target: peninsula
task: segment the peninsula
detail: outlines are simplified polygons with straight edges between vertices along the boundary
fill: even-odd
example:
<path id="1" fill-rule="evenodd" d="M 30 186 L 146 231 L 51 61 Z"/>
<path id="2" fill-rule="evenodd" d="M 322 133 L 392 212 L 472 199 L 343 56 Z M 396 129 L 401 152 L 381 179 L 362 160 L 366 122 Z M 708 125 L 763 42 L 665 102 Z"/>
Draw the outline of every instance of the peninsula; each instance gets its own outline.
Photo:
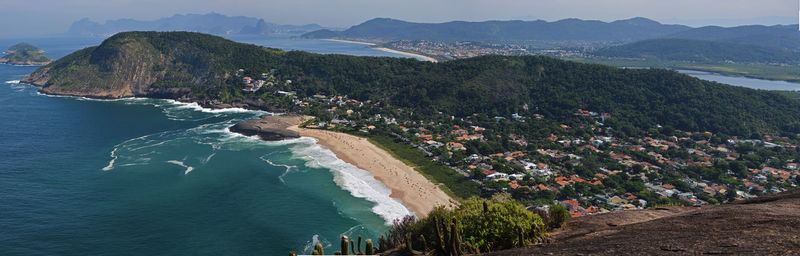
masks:
<path id="1" fill-rule="evenodd" d="M 20 43 L 10 47 L 6 52 L 7 54 L 0 59 L 0 63 L 15 65 L 45 65 L 50 63 L 52 60 L 43 54 L 44 51 L 30 44 L 26 43 Z"/>

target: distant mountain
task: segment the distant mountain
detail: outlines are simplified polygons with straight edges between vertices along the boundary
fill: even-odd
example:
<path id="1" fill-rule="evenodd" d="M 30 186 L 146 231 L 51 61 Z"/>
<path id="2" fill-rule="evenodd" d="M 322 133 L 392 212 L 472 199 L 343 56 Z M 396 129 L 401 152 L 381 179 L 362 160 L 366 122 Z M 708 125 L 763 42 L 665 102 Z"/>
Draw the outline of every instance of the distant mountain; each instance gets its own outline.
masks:
<path id="1" fill-rule="evenodd" d="M 751 44 L 786 49 L 796 51 L 800 51 L 800 32 L 797 25 L 776 25 L 772 26 L 754 25 L 748 26 L 742 26 L 726 28 L 727 27 L 709 26 L 682 31 L 680 31 L 664 37 L 669 38 L 714 41 L 733 43 Z"/>
<path id="2" fill-rule="evenodd" d="M 691 30 L 689 26 L 675 25 L 666 25 L 644 18 L 635 18 L 610 22 L 574 19 L 568 19 L 551 22 L 541 20 L 533 21 L 495 21 L 473 22 L 456 21 L 443 23 L 417 23 L 385 18 L 376 18 L 342 31 L 321 30 L 303 34 L 303 38 L 353 38 L 384 41 L 403 40 L 462 41 L 489 41 L 524 40 L 564 41 L 568 40 L 589 41 L 614 41 L 618 42 L 633 41 L 656 38 L 684 31 Z"/>
<path id="3" fill-rule="evenodd" d="M 109 36 L 119 32 L 140 30 L 157 31 L 187 31 L 200 32 L 219 35 L 248 34 L 291 33 L 302 33 L 322 29 L 320 25 L 315 24 L 301 25 L 284 25 L 268 23 L 262 19 L 240 16 L 233 17 L 215 13 L 210 13 L 206 14 L 191 14 L 181 15 L 177 14 L 171 17 L 167 17 L 151 21 L 143 21 L 131 19 L 127 19 L 109 20 L 102 24 L 85 18 L 75 22 L 70 27 L 68 33 L 73 35 L 94 36 Z"/>
<path id="4" fill-rule="evenodd" d="M 656 58 L 666 61 L 718 62 L 724 62 L 728 61 L 750 63 L 771 63 L 800 64 L 800 52 L 796 52 L 785 49 L 757 45 L 721 42 L 680 39 L 651 39 L 603 49 L 593 53 L 599 56 L 629 58 Z"/>

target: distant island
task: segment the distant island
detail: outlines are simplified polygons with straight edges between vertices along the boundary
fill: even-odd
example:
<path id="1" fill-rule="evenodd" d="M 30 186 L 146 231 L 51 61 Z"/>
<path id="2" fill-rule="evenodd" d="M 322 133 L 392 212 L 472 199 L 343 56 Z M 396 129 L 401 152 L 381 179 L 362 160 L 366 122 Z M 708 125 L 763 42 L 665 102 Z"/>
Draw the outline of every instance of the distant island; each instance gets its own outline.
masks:
<path id="1" fill-rule="evenodd" d="M 149 21 L 129 19 L 108 20 L 103 23 L 93 21 L 86 18 L 73 22 L 68 31 L 69 35 L 92 36 L 107 37 L 119 32 L 130 31 L 189 31 L 221 35 L 256 35 L 279 34 L 298 34 L 325 28 L 317 24 L 297 25 L 290 25 L 270 23 L 258 18 L 241 16 L 228 16 L 212 12 L 205 14 L 180 14 Z"/>
<path id="2" fill-rule="evenodd" d="M 26 43 L 20 43 L 10 47 L 6 52 L 7 54 L 0 59 L 0 63 L 15 65 L 45 65 L 50 63 L 53 61 L 51 59 L 43 54 L 44 51 L 30 44 Z"/>

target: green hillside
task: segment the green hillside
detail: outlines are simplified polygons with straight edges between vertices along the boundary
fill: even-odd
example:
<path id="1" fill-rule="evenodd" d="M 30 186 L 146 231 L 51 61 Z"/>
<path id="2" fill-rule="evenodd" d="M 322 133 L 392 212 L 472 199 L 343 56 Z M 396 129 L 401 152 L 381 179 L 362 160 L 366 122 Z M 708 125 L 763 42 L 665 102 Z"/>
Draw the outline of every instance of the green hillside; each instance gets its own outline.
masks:
<path id="1" fill-rule="evenodd" d="M 0 59 L 0 63 L 5 63 L 17 65 L 38 65 L 50 63 L 51 59 L 44 55 L 42 50 L 34 46 L 27 43 L 20 43 L 10 47 L 6 52 L 9 53 L 1 58 Z"/>
<path id="2" fill-rule="evenodd" d="M 324 55 L 295 51 L 288 52 L 230 41 L 219 37 L 190 32 L 128 32 L 115 35 L 98 46 L 79 51 L 37 70 L 23 80 L 43 87 L 46 93 L 102 97 L 127 97 L 131 96 L 181 98 L 190 98 L 197 101 L 214 100 L 225 102 L 270 102 L 289 110 L 296 109 L 287 98 L 275 95 L 275 90 L 296 91 L 299 98 L 314 95 L 347 95 L 354 99 L 378 101 L 387 106 L 411 108 L 420 116 L 441 112 L 460 117 L 479 113 L 485 116 L 508 116 L 513 113 L 539 113 L 556 121 L 571 118 L 577 108 L 610 113 L 615 117 L 606 123 L 621 130 L 646 129 L 661 124 L 688 131 L 709 131 L 737 135 L 750 135 L 756 133 L 800 133 L 800 103 L 783 95 L 704 81 L 671 71 L 656 69 L 628 70 L 599 65 L 583 64 L 545 57 L 527 56 L 522 57 L 488 56 L 437 63 L 386 57 L 361 57 L 338 55 Z M 274 69 L 277 81 L 293 80 L 265 90 L 247 94 L 241 91 L 241 79 L 232 75 L 241 68 L 254 75 Z"/>
<path id="3" fill-rule="evenodd" d="M 604 49 L 594 53 L 600 56 L 624 58 L 657 58 L 663 61 L 717 62 L 756 63 L 765 63 L 800 64 L 800 52 L 796 52 L 788 50 L 755 45 L 742 44 L 695 40 L 675 39 L 652 39 Z"/>

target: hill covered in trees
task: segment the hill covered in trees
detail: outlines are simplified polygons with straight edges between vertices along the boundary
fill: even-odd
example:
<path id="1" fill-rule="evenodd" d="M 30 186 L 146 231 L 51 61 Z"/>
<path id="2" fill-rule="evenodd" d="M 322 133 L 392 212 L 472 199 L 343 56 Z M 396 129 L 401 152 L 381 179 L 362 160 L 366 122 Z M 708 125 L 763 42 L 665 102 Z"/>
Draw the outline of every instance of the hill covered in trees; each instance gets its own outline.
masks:
<path id="1" fill-rule="evenodd" d="M 40 68 L 22 80 L 40 86 L 45 93 L 105 98 L 136 97 L 156 97 L 231 104 L 246 104 L 251 107 L 268 108 L 278 106 L 289 111 L 301 111 L 288 97 L 276 91 L 294 91 L 299 98 L 315 95 L 344 95 L 363 101 L 381 102 L 383 106 L 412 108 L 418 116 L 441 112 L 460 117 L 479 113 L 486 116 L 508 116 L 514 113 L 537 113 L 557 121 L 572 117 L 577 108 L 609 113 L 614 117 L 605 122 L 622 132 L 650 128 L 656 125 L 668 126 L 687 131 L 709 131 L 737 135 L 747 135 L 763 133 L 800 133 L 800 103 L 780 94 L 703 81 L 672 71 L 656 69 L 628 70 L 599 65 L 583 64 L 538 56 L 486 56 L 439 63 L 422 62 L 412 59 L 315 54 L 297 51 L 284 51 L 230 41 L 216 36 L 185 32 L 128 32 L 115 35 L 98 46 L 81 50 Z M 277 82 L 274 86 L 251 93 L 242 91 L 241 79 L 234 75 L 239 68 L 254 76 L 273 71 Z"/>
<path id="2" fill-rule="evenodd" d="M 541 20 L 533 21 L 495 21 L 473 22 L 455 21 L 443 23 L 417 23 L 385 18 L 376 18 L 342 31 L 320 30 L 304 34 L 304 38 L 352 38 L 389 41 L 396 40 L 464 41 L 485 41 L 530 40 L 559 41 L 569 40 L 590 41 L 631 41 L 655 38 L 683 31 L 689 30 L 690 27 L 678 25 L 666 25 L 644 18 L 635 18 L 610 22 L 574 19 L 567 19 L 551 22 Z"/>
<path id="3" fill-rule="evenodd" d="M 798 25 L 776 25 L 772 26 L 754 25 L 729 27 L 709 26 L 703 27 L 677 32 L 664 38 L 686 39 L 746 44 L 785 49 L 795 51 L 800 51 L 800 34 L 797 30 Z"/>
<path id="4" fill-rule="evenodd" d="M 680 39 L 651 39 L 603 49 L 593 53 L 600 56 L 623 58 L 655 58 L 664 61 L 718 62 L 755 63 L 767 63 L 800 64 L 800 52 L 792 51 L 785 49 L 755 45 L 709 41 Z"/>
<path id="5" fill-rule="evenodd" d="M 7 54 L 0 59 L 0 63 L 5 63 L 15 65 L 41 65 L 50 63 L 51 59 L 44 55 L 42 50 L 30 44 L 26 43 L 20 43 L 10 47 L 6 52 Z"/>

